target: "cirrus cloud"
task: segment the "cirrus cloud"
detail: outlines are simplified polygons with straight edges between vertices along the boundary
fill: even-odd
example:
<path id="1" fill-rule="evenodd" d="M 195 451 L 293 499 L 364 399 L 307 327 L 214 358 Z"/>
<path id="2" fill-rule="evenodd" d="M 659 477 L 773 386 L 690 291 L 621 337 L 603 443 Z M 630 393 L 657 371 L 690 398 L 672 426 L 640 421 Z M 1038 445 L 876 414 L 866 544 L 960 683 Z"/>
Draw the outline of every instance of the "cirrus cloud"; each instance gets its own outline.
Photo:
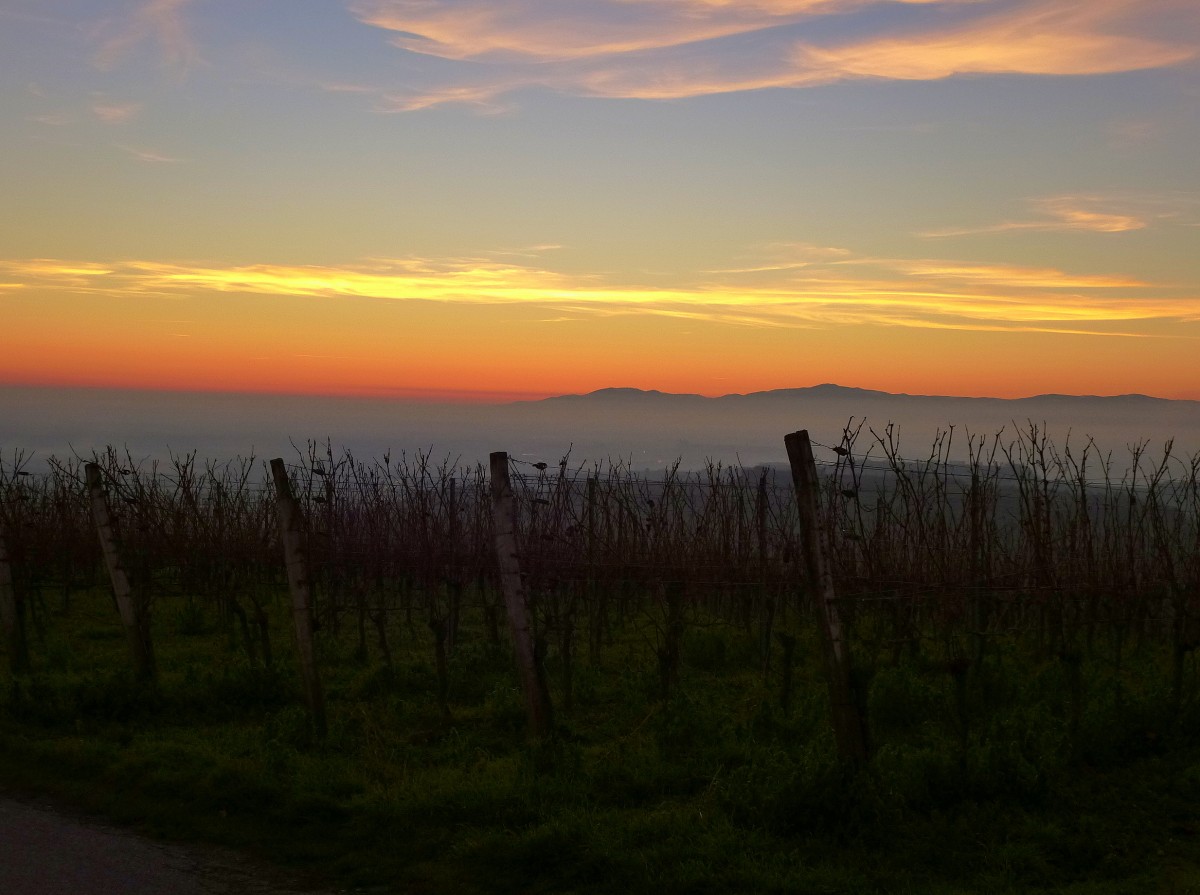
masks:
<path id="1" fill-rule="evenodd" d="M 954 227 L 923 231 L 917 235 L 928 238 L 961 236 L 1021 231 L 1048 232 L 1086 232 L 1112 234 L 1145 229 L 1153 224 L 1168 224 L 1194 226 L 1200 213 L 1200 197 L 1190 193 L 1178 192 L 1165 194 L 1065 195 L 1026 200 L 1034 216 L 1021 220 L 1010 220 L 970 227 Z"/>
<path id="2" fill-rule="evenodd" d="M 0 261 L 0 273 L 29 288 L 115 296 L 254 295 L 431 302 L 452 305 L 533 305 L 553 312 L 600 316 L 655 315 L 742 326 L 823 328 L 850 325 L 1133 336 L 1149 335 L 1143 325 L 1157 321 L 1200 322 L 1200 299 L 1170 287 L 1117 274 L 1075 273 L 1052 268 L 935 259 L 870 258 L 841 250 L 782 245 L 771 248 L 767 262 L 730 270 L 701 272 L 684 284 L 668 287 L 609 282 L 602 276 L 561 273 L 533 263 L 519 264 L 490 257 L 370 259 L 344 266 L 261 264 L 231 266 L 131 260 L 107 263 L 38 259 Z"/>
<path id="3" fill-rule="evenodd" d="M 183 14 L 184 8 L 194 0 L 140 0 L 135 10 L 127 16 L 114 16 L 104 22 L 98 30 L 101 45 L 93 60 L 100 69 L 111 69 L 136 47 L 145 42 L 156 44 L 162 60 L 169 67 L 182 70 L 189 68 L 199 60 L 199 53 L 186 25 Z"/>
<path id="4" fill-rule="evenodd" d="M 143 106 L 139 103 L 131 102 L 120 103 L 99 99 L 92 104 L 91 111 L 96 118 L 105 123 L 119 123 L 134 119 L 140 112 Z"/>
<path id="5" fill-rule="evenodd" d="M 389 32 L 391 42 L 403 51 L 441 59 L 426 84 L 389 91 L 380 108 L 411 111 L 449 103 L 491 103 L 500 94 L 536 85 L 572 94 L 620 98 L 669 99 L 768 88 L 800 88 L 850 79 L 930 80 L 965 74 L 1096 75 L 1178 65 L 1196 58 L 1200 44 L 1200 9 L 1185 0 L 978 0 L 755 0 L 737 3 L 710 0 L 518 0 L 500 5 L 486 0 L 355 0 L 349 8 L 362 22 Z M 1172 13 L 1176 26 L 1168 36 L 1153 31 L 1159 13 Z"/>

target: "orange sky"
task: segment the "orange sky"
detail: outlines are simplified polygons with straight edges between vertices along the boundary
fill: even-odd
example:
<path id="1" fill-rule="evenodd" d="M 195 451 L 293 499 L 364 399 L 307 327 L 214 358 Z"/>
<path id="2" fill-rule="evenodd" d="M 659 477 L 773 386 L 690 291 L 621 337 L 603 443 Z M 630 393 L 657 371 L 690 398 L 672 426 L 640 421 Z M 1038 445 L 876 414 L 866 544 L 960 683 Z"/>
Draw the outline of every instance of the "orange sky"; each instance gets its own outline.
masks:
<path id="1" fill-rule="evenodd" d="M 895 392 L 1013 397 L 1050 392 L 1200 398 L 1200 7 L 1192 0 L 779 0 L 735 4 L 696 0 L 598 0 L 594 3 L 340 0 L 306 9 L 137 0 L 100 8 L 83 0 L 42 0 L 0 8 L 0 112 L 6 136 L 0 167 L 0 384 L 404 396 L 453 400 L 500 400 L 626 386 L 715 395 L 831 382 Z"/>
<path id="2" fill-rule="evenodd" d="M 643 288 L 572 282 L 546 271 L 514 267 L 430 269 L 427 263 L 376 265 L 367 279 L 358 269 L 200 270 L 129 264 L 93 268 L 45 262 L 13 273 L 28 282 L 6 294 L 9 333 L 20 333 L 0 360 L 0 378 L 12 383 L 197 390 L 379 395 L 492 400 L 586 391 L 614 384 L 716 395 L 829 381 L 893 391 L 1010 397 L 1041 393 L 1148 393 L 1168 397 L 1200 398 L 1195 368 L 1195 336 L 1181 324 L 1191 300 L 1128 278 L 1066 275 L 1054 270 L 866 262 L 853 264 L 842 259 L 833 264 L 811 263 L 786 278 L 742 287 L 718 277 L 704 287 Z"/>

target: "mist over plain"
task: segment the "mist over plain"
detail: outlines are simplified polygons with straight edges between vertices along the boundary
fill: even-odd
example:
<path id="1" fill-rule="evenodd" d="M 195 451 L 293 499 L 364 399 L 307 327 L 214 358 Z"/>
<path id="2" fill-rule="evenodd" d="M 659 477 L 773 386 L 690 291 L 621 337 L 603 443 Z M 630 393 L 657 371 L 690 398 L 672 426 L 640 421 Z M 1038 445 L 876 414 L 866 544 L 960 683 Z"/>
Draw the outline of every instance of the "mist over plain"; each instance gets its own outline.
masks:
<path id="1" fill-rule="evenodd" d="M 683 468 L 698 468 L 710 461 L 750 466 L 786 462 L 783 435 L 805 427 L 817 443 L 837 445 L 847 424 L 865 421 L 857 448 L 864 449 L 891 423 L 904 457 L 925 457 L 936 434 L 952 427 L 951 458 L 966 458 L 967 434 L 1014 438 L 1032 424 L 1045 431 L 1056 445 L 1078 451 L 1090 440 L 1120 468 L 1134 446 L 1145 444 L 1151 457 L 1161 455 L 1164 444 L 1173 438 L 1175 456 L 1200 453 L 1200 402 L 1158 399 L 1139 395 L 1092 397 L 1049 395 L 1018 399 L 912 396 L 827 385 L 714 398 L 620 389 L 505 404 L 436 404 L 361 398 L 7 387 L 0 394 L 0 449 L 7 464 L 18 450 L 33 456 L 28 469 L 41 469 L 49 456 L 88 455 L 109 445 L 128 449 L 135 459 L 156 460 L 194 451 L 203 459 L 294 457 L 311 439 L 366 459 L 424 452 L 434 460 L 468 464 L 485 461 L 490 451 L 505 450 L 518 459 L 555 463 L 569 454 L 571 465 L 622 460 L 635 470 L 658 470 L 680 461 Z"/>

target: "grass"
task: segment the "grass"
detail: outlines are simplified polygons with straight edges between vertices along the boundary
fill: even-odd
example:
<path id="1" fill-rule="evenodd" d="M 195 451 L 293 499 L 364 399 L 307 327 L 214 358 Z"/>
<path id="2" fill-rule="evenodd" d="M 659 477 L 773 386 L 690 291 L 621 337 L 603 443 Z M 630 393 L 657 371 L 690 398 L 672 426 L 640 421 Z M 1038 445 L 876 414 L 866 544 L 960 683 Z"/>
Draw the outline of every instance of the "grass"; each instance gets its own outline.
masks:
<path id="1" fill-rule="evenodd" d="M 353 637 L 323 632 L 318 642 L 329 707 L 329 736 L 314 742 L 289 652 L 282 595 L 272 605 L 278 653 L 274 670 L 247 661 L 239 639 L 201 602 L 162 599 L 155 608 L 155 641 L 161 677 L 156 687 L 134 684 L 111 595 L 97 589 L 74 595 L 69 612 L 49 618 L 29 675 L 6 679 L 0 718 L 0 786 L 48 793 L 159 836 L 227 844 L 341 885 L 400 892 L 601 892 L 1096 893 L 1200 891 L 1200 713 L 1190 703 L 1172 717 L 1165 657 L 1150 647 L 1126 655 L 1119 671 L 1101 654 L 1085 661 L 1086 699 L 1073 740 L 1064 663 L 1014 639 L 969 673 L 965 718 L 954 681 L 934 652 L 872 668 L 866 696 L 876 749 L 869 767 L 851 779 L 836 763 L 816 644 L 802 627 L 792 711 L 785 716 L 778 704 L 778 667 L 765 679 L 754 639 L 741 629 L 696 614 L 684 637 L 678 687 L 661 703 L 651 622 L 639 612 L 628 613 L 597 660 L 575 668 L 573 708 L 559 713 L 559 734 L 551 743 L 530 744 L 510 654 L 468 623 L 450 662 L 450 717 L 439 707 L 430 633 L 393 619 L 394 666 L 354 659 Z M 556 654 L 546 664 L 556 686 Z"/>

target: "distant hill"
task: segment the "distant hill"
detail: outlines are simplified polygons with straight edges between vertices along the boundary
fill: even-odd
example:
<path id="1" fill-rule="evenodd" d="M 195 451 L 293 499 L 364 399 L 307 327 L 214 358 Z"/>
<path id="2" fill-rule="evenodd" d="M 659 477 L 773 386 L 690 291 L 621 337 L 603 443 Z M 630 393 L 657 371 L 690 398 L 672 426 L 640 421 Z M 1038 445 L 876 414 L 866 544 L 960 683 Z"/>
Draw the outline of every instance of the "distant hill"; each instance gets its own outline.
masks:
<path id="1" fill-rule="evenodd" d="M 514 404 L 531 404 L 586 401 L 635 401 L 658 400 L 731 402 L 767 400 L 813 400 L 850 402 L 883 400 L 921 402 L 977 402 L 981 404 L 1021 406 L 1027 404 L 1105 404 L 1111 406 L 1138 404 L 1151 404 L 1159 406 L 1175 405 L 1192 408 L 1200 412 L 1200 401 L 1161 398 L 1135 393 L 1107 396 L 1048 393 L 1018 398 L 970 397 L 897 393 L 827 383 L 809 387 L 785 388 L 707 397 L 692 393 L 674 393 L 628 387 L 607 387 L 583 394 L 560 395 L 532 401 L 519 401 Z"/>
<path id="2" fill-rule="evenodd" d="M 607 387 L 583 394 L 570 394 L 529 401 L 513 402 L 519 404 L 540 404 L 560 402 L 591 401 L 635 401 L 642 402 L 656 400 L 691 401 L 709 401 L 714 399 L 692 393 L 671 393 L 658 390 L 647 390 L 629 387 Z"/>
<path id="3" fill-rule="evenodd" d="M 965 455 L 965 435 L 1010 438 L 1036 427 L 1061 447 L 1069 442 L 1076 449 L 1091 439 L 1101 451 L 1119 460 L 1133 447 L 1146 444 L 1151 452 L 1158 452 L 1172 439 L 1176 456 L 1200 452 L 1200 401 L 1163 399 L 1134 393 L 1110 396 L 1043 394 L 1013 399 L 899 394 L 827 383 L 818 385 L 710 397 L 631 388 L 607 388 L 580 395 L 567 395 L 516 404 L 532 431 L 542 422 L 578 434 L 577 444 L 598 441 L 653 446 L 652 453 L 689 459 L 716 458 L 758 462 L 781 458 L 783 434 L 805 427 L 819 440 L 837 443 L 845 426 L 863 424 L 860 440 L 871 442 L 871 428 L 881 434 L 889 423 L 907 452 L 919 456 L 939 433 L 953 429 L 953 454 Z"/>
<path id="4" fill-rule="evenodd" d="M 1143 395 L 1079 396 L 1048 394 L 1013 399 L 910 395 L 823 384 L 814 386 L 710 397 L 630 388 L 608 388 L 585 394 L 493 405 L 408 403 L 381 399 L 19 388 L 0 389 L 0 456 L 11 459 L 14 451 L 35 452 L 38 456 L 84 454 L 108 444 L 128 446 L 135 455 L 159 459 L 196 449 L 201 457 L 223 458 L 254 451 L 258 457 L 291 456 L 310 438 L 352 448 L 360 458 L 420 451 L 469 463 L 484 461 L 491 450 L 506 450 L 522 460 L 554 462 L 569 454 L 572 463 L 621 459 L 638 469 L 658 469 L 678 461 L 694 469 L 709 461 L 752 465 L 785 462 L 783 439 L 788 432 L 806 428 L 817 443 L 838 444 L 847 425 L 862 426 L 859 447 L 866 449 L 889 424 L 906 457 L 924 457 L 938 433 L 953 430 L 949 453 L 958 460 L 966 456 L 966 435 L 1012 439 L 1034 425 L 1060 446 L 1082 447 L 1088 437 L 1120 467 L 1132 447 L 1147 444 L 1150 455 L 1159 455 L 1166 440 L 1173 439 L 1175 456 L 1200 453 L 1200 402 L 1160 399 Z"/>

